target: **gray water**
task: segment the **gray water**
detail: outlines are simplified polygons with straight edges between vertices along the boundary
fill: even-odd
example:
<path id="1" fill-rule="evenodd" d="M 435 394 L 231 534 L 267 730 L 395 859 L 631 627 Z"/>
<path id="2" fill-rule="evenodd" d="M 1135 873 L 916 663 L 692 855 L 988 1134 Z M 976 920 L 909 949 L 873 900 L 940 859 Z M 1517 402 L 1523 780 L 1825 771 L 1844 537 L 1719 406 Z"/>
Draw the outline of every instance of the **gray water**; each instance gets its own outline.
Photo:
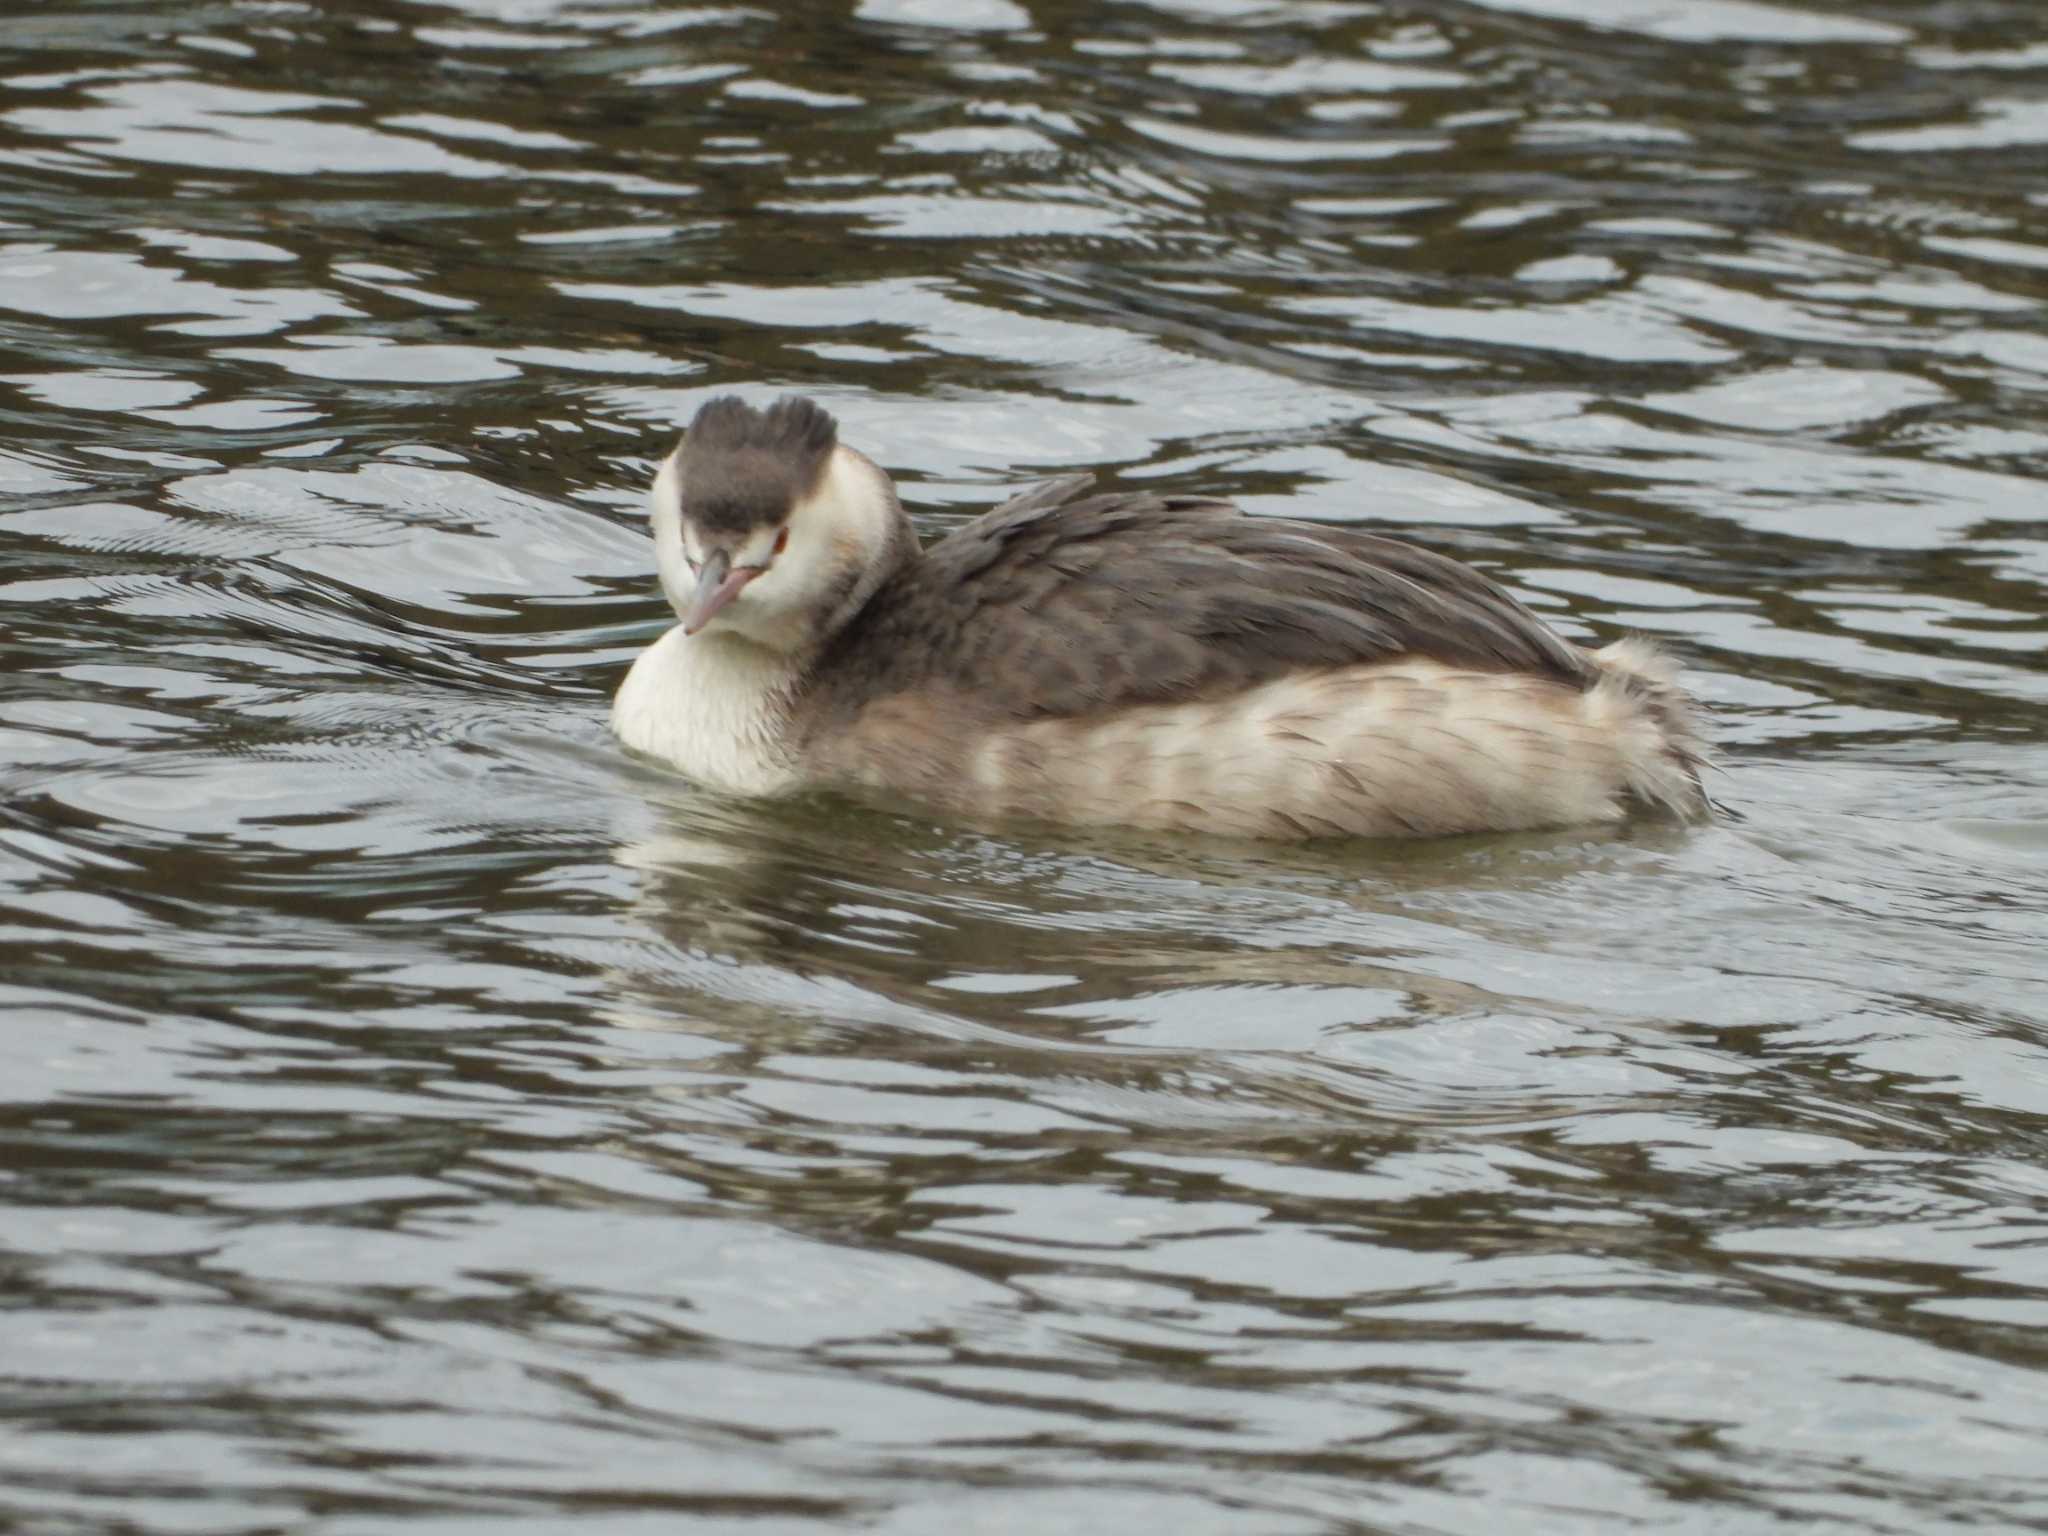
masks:
<path id="1" fill-rule="evenodd" d="M 578 0 L 0 0 L 0 1528 L 38 1533 L 877 1532 L 1471 1533 L 2048 1531 L 2048 11 L 2027 0 L 1149 0 L 847 0 L 771 9 Z M 1072 469 L 1407 533 L 1489 569 L 1580 639 L 1650 633 L 1684 657 L 1725 754 L 1720 825 L 1294 849 L 951 825 L 828 804 L 736 804 L 623 757 L 603 723 L 622 666 L 663 627 L 641 498 L 681 419 L 713 389 L 816 393 L 935 534 L 1031 480 Z"/>

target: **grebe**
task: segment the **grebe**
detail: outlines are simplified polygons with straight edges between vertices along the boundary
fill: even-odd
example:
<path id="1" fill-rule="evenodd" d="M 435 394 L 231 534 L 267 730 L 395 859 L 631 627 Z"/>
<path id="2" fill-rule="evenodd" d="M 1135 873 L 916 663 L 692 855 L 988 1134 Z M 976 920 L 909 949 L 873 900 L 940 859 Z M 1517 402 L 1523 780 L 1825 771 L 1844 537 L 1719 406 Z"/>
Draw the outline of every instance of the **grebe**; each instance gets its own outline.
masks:
<path id="1" fill-rule="evenodd" d="M 1350 528 L 1254 516 L 1215 498 L 1144 493 L 1087 494 L 1087 475 L 1033 488 L 922 550 L 888 475 L 838 439 L 835 420 L 811 400 L 790 396 L 763 410 L 724 396 L 703 405 L 653 481 L 652 520 L 661 585 L 681 621 L 637 658 L 615 698 L 611 724 L 622 741 L 713 787 L 753 796 L 820 788 L 917 800 L 951 815 L 1165 828 L 1264 838 L 1433 835 L 1615 822 L 1635 811 L 1703 818 L 1703 744 L 1694 705 L 1654 646 L 1631 638 L 1592 652 L 1563 639 L 1494 582 L 1447 557 Z"/>

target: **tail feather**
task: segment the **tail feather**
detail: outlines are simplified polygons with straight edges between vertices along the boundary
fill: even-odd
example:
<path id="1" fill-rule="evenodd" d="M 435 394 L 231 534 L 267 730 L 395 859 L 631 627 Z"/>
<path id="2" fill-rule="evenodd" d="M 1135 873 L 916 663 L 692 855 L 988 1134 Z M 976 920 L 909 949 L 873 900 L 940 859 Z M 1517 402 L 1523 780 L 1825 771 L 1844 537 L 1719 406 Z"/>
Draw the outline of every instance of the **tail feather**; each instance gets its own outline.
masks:
<path id="1" fill-rule="evenodd" d="M 1629 793 L 1643 804 L 1687 820 L 1706 819 L 1715 809 L 1704 788 L 1703 773 L 1713 760 L 1703 729 L 1700 706 L 1678 682 L 1679 666 L 1652 641 L 1632 635 L 1592 653 L 1601 674 L 1592 691 L 1590 702 L 1607 714 L 1621 748 L 1623 774 Z"/>

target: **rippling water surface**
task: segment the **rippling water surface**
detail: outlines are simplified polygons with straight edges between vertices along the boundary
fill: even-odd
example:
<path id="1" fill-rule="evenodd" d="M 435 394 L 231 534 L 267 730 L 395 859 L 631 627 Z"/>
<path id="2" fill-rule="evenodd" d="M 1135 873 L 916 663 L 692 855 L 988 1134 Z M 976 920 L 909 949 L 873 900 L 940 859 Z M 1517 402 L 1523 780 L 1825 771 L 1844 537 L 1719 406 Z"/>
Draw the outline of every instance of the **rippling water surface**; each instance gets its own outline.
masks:
<path id="1" fill-rule="evenodd" d="M 2048 79 L 2048 12 L 2024 0 L 1149 0 L 840 0 L 772 9 L 575 0 L 8 2 L 0 30 L 0 1526 L 39 1532 L 733 1531 L 1387 1533 L 2048 1530 Z M 1412 533 L 1492 570 L 1577 637 L 1665 637 L 1718 717 L 1723 825 L 1301 850 L 951 827 L 826 804 L 736 805 L 624 758 L 602 724 L 623 663 L 661 628 L 641 489 L 681 418 L 712 388 L 817 393 L 936 532 L 1029 480 L 1072 468 Z"/>

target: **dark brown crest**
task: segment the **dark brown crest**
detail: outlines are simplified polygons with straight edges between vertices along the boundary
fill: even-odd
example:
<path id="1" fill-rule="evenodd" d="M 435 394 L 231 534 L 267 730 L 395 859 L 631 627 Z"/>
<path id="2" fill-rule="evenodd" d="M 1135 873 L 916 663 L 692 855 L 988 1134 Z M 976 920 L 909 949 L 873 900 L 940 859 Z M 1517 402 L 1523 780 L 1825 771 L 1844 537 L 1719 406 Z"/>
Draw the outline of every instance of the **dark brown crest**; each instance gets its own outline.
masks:
<path id="1" fill-rule="evenodd" d="M 808 397 L 788 396 L 761 410 L 734 396 L 720 396 L 702 405 L 686 432 L 683 448 L 682 508 L 684 519 L 711 533 L 732 537 L 781 522 L 795 502 L 814 488 L 836 444 L 836 421 Z"/>

